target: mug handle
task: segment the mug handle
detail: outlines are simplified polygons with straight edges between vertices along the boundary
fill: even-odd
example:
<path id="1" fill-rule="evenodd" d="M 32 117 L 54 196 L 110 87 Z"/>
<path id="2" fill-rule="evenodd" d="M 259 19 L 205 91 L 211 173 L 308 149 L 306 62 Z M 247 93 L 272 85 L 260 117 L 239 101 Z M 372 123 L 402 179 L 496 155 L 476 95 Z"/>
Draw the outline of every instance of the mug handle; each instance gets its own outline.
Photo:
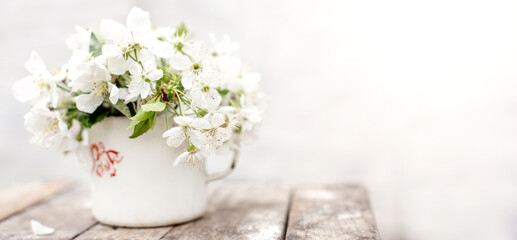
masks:
<path id="1" fill-rule="evenodd" d="M 206 181 L 208 182 L 220 179 L 225 177 L 229 175 L 234 169 L 236 165 L 239 155 L 239 147 L 237 147 L 233 149 L 233 153 L 232 160 L 230 167 L 228 169 L 221 171 L 208 174 L 207 175 L 207 179 Z"/>

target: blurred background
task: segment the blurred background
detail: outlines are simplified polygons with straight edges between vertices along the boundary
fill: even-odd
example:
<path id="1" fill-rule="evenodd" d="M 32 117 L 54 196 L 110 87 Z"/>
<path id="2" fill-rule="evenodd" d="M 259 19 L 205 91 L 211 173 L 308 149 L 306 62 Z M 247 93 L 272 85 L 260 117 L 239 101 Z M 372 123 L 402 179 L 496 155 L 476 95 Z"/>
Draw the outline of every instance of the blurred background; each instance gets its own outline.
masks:
<path id="1" fill-rule="evenodd" d="M 382 238 L 387 240 L 486 239 L 517 239 L 517 16 L 517 2 L 497 0 L 474 1 L 452 0 L 419 1 L 319 0 L 250 1 L 232 0 L 208 1 L 120 1 L 84 0 L 80 1 L 0 0 L 0 71 L 3 85 L 0 89 L 0 100 L 3 104 L 0 113 L 0 190 L 18 182 L 35 179 L 76 178 L 83 179 L 86 175 L 74 158 L 42 150 L 27 143 L 29 135 L 23 128 L 23 116 L 30 106 L 16 102 L 11 92 L 12 83 L 27 74 L 24 65 L 32 50 L 38 51 L 46 63 L 57 67 L 66 62 L 71 54 L 65 44 L 65 39 L 74 32 L 74 24 L 99 30 L 100 19 L 108 18 L 123 22 L 131 7 L 137 6 L 151 12 L 151 19 L 154 25 L 175 25 L 184 20 L 197 38 L 207 40 L 210 32 L 220 35 L 226 33 L 241 44 L 241 54 L 246 62 L 262 75 L 262 88 L 271 98 L 265 118 L 254 142 L 244 147 L 238 169 L 228 178 L 280 183 L 290 185 L 306 183 L 358 182 L 367 186 Z M 210 162 L 210 168 L 215 169 L 228 163 L 218 158 Z"/>

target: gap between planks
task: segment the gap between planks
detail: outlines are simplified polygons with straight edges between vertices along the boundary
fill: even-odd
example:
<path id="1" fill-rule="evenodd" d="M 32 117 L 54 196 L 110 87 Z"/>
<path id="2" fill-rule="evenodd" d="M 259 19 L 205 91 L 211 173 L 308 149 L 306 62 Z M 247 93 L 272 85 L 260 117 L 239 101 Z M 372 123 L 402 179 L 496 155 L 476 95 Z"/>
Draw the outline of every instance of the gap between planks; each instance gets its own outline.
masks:
<path id="1" fill-rule="evenodd" d="M 290 192 L 285 188 L 274 185 L 261 185 L 246 183 L 227 182 L 208 185 L 209 199 L 207 212 L 201 219 L 172 227 L 152 228 L 115 228 L 98 223 L 93 219 L 89 208 L 85 207 L 84 200 L 89 198 L 88 190 L 83 186 L 74 185 L 71 189 L 56 195 L 52 198 L 16 214 L 0 223 L 0 239 L 41 239 L 30 233 L 29 219 L 39 220 L 43 223 L 56 228 L 56 233 L 43 239 L 173 239 L 323 239 L 379 239 L 373 216 L 365 189 L 355 185 L 332 185 L 299 187 Z"/>
<path id="2" fill-rule="evenodd" d="M 68 188 L 62 193 L 56 194 L 51 198 L 41 203 L 25 209 L 25 210 L 6 219 L 0 223 L 0 239 L 18 239 L 22 240 L 37 239 L 70 239 L 94 224 L 96 223 L 91 214 L 90 210 L 85 204 L 85 199 L 89 199 L 86 189 L 83 185 L 75 185 L 72 187 Z M 45 225 L 55 228 L 55 232 L 51 235 L 45 236 L 37 236 L 33 234 L 30 225 L 32 219 L 36 220 Z"/>
<path id="3" fill-rule="evenodd" d="M 209 197 L 208 208 L 206 213 L 201 219 L 188 223 L 175 226 L 170 232 L 165 235 L 163 239 L 169 240 L 186 239 L 226 239 L 230 240 L 251 239 L 283 239 L 287 213 L 288 209 L 289 193 L 288 189 L 277 185 L 271 185 L 244 183 L 227 182 L 222 184 L 218 184 L 214 186 Z"/>
<path id="4" fill-rule="evenodd" d="M 289 195 L 287 189 L 271 185 L 262 185 L 239 183 L 227 183 L 225 184 L 210 184 L 208 188 L 208 208 L 206 214 L 200 219 L 171 227 L 153 228 L 115 228 L 98 223 L 80 234 L 74 239 L 81 240 L 112 239 L 284 239 Z"/>
<path id="5" fill-rule="evenodd" d="M 91 215 L 90 209 L 86 207 L 84 203 L 89 197 L 88 191 L 84 186 L 76 184 L 64 193 L 56 195 L 47 201 L 29 208 L 5 220 L 0 223 L 0 239 L 87 239 L 240 239 L 283 239 L 286 221 L 285 217 L 288 210 L 288 190 L 277 186 L 242 183 L 209 184 L 209 199 L 207 212 L 201 219 L 172 227 L 154 228 L 115 228 L 97 223 Z M 29 223 L 32 218 L 56 229 L 55 233 L 48 236 L 39 237 L 32 234 Z"/>
<path id="6" fill-rule="evenodd" d="M 286 235 L 286 240 L 295 240 L 302 239 L 306 240 L 317 239 L 370 240 L 376 240 L 380 239 L 373 215 L 370 206 L 366 190 L 364 187 L 358 185 L 334 184 L 333 185 L 313 186 L 302 186 L 295 188 L 291 200 L 291 204 Z"/>

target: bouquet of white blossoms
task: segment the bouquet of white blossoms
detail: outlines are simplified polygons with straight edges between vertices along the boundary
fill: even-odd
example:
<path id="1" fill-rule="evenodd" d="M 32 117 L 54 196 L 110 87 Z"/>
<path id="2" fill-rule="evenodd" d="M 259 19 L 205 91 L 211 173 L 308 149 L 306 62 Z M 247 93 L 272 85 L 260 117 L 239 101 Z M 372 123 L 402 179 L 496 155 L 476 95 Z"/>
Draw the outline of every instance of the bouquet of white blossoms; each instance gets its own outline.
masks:
<path id="1" fill-rule="evenodd" d="M 128 16 L 126 26 L 112 20 L 101 20 L 100 32 L 76 26 L 77 33 L 66 40 L 73 53 L 68 63 L 52 75 L 35 51 L 25 65 L 30 75 L 16 82 L 12 90 L 19 101 L 33 103 L 31 110 L 25 116 L 25 127 L 32 134 L 31 142 L 45 148 L 53 148 L 59 151 L 74 152 L 87 141 L 86 129 L 110 116 L 124 116 L 132 120 L 127 129 L 134 129 L 130 138 L 136 138 L 154 127 L 157 117 L 165 118 L 167 129 L 160 129 L 169 147 L 183 147 L 185 151 L 173 163 L 202 161 L 212 152 L 222 147 L 237 148 L 242 135 L 249 135 L 261 118 L 262 110 L 261 95 L 258 91 L 260 76 L 247 70 L 235 53 L 240 47 L 226 36 L 218 41 L 212 36 L 213 45 L 210 49 L 204 42 L 191 40 L 189 32 L 183 24 L 176 28 L 151 26 L 149 13 L 138 8 L 132 8 Z"/>

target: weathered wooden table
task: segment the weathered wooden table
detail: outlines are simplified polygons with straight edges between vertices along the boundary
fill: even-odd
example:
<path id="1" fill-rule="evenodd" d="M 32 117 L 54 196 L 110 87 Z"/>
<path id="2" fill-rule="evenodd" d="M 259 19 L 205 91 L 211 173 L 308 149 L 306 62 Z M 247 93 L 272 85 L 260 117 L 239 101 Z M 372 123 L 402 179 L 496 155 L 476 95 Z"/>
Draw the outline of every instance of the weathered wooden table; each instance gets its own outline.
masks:
<path id="1" fill-rule="evenodd" d="M 52 182 L 17 185 L 0 193 L 0 239 L 204 239 L 354 239 L 380 239 L 368 201 L 366 190 L 362 186 L 340 184 L 319 186 L 300 186 L 291 190 L 274 185 L 262 185 L 238 182 L 229 182 L 210 184 L 208 209 L 204 217 L 192 222 L 169 227 L 151 228 L 115 228 L 98 223 L 93 219 L 88 204 L 88 190 L 84 185 L 66 183 L 57 181 Z M 33 234 L 30 227 L 31 218 L 56 229 L 52 235 L 38 236 Z"/>

